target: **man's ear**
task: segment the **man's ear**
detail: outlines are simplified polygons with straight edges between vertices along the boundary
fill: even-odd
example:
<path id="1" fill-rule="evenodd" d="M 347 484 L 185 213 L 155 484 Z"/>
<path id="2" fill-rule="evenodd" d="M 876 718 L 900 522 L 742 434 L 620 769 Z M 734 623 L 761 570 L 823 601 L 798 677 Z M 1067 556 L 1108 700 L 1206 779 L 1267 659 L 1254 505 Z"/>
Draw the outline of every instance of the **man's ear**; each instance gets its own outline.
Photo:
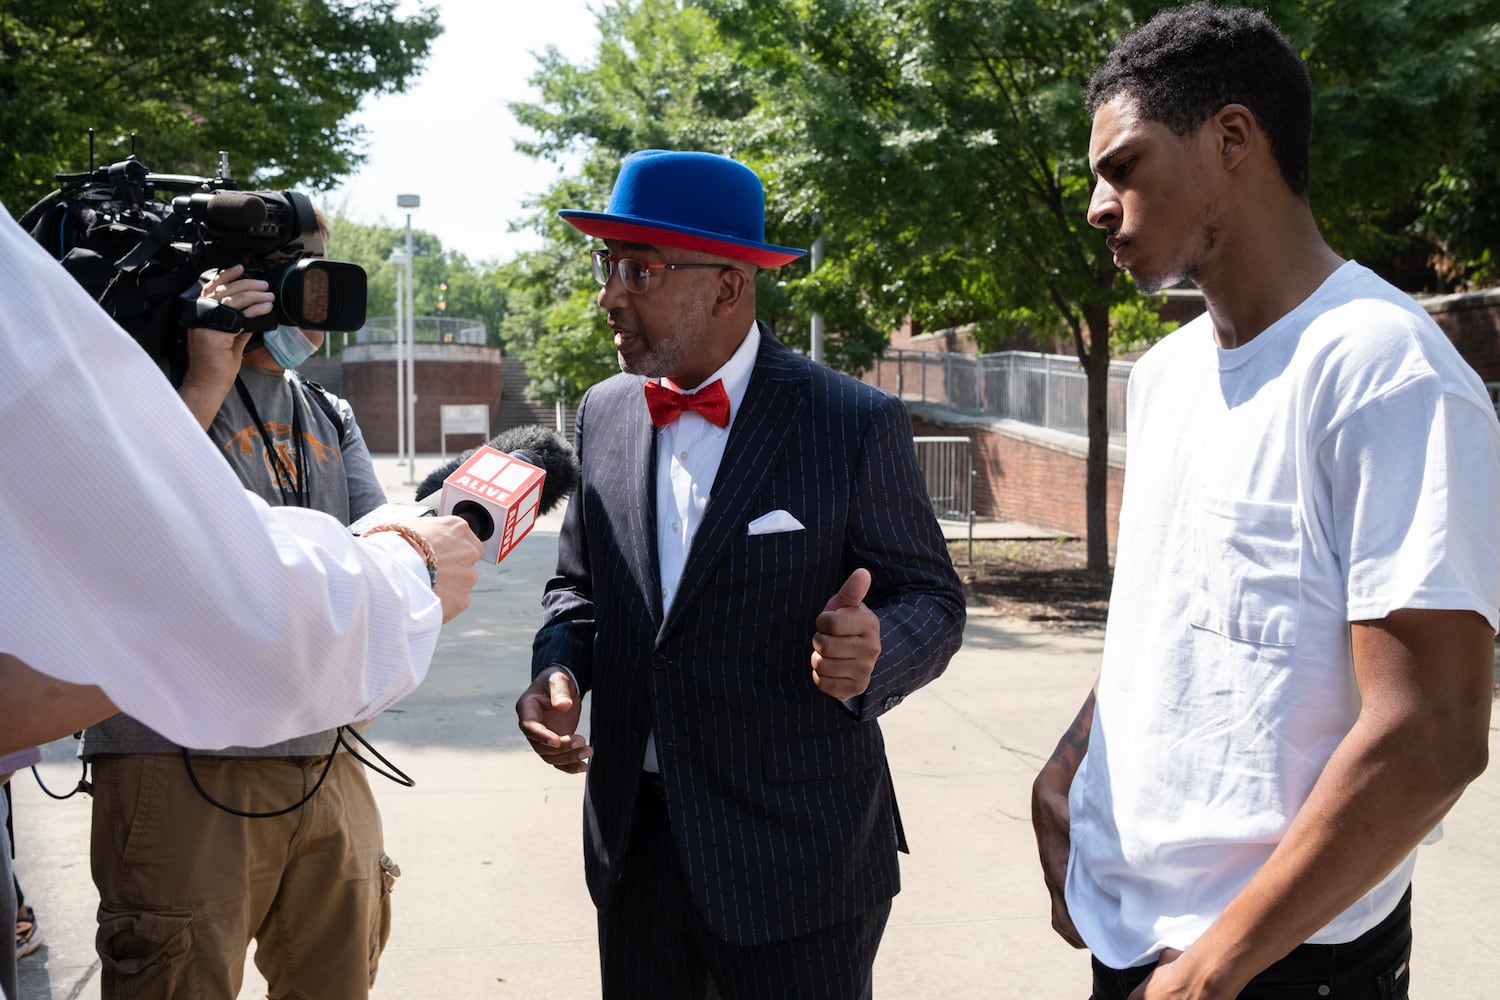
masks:
<path id="1" fill-rule="evenodd" d="M 718 274 L 717 292 L 713 307 L 713 315 L 718 316 L 728 315 L 739 309 L 753 289 L 754 277 L 749 271 L 736 267 L 727 267 Z"/>
<path id="2" fill-rule="evenodd" d="M 1234 171 L 1255 148 L 1260 147 L 1267 156 L 1270 152 L 1266 145 L 1266 137 L 1251 111 L 1242 104 L 1231 103 L 1220 109 L 1213 119 L 1220 163 L 1226 171 Z"/>

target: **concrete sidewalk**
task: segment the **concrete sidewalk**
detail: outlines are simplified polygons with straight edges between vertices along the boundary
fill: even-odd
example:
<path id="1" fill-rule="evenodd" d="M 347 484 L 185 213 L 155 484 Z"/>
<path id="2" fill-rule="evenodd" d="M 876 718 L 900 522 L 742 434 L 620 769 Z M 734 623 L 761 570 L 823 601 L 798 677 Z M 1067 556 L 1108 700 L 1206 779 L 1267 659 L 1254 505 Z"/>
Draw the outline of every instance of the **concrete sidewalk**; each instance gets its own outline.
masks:
<path id="1" fill-rule="evenodd" d="M 372 744 L 417 782 L 411 789 L 371 776 L 384 816 L 388 851 L 403 869 L 395 893 L 395 925 L 373 996 L 380 998 L 585 998 L 599 995 L 593 913 L 581 872 L 581 778 L 557 773 L 533 757 L 516 730 L 512 704 L 526 683 L 541 586 L 552 570 L 559 516 L 549 514 L 502 565 L 483 567 L 471 610 L 445 628 L 430 677 L 418 691 L 381 717 L 369 734 Z M 1088 995 L 1088 961 L 1052 934 L 1028 819 L 1030 780 L 1083 700 L 1097 668 L 1103 632 L 1041 627 L 994 617 L 972 607 L 964 646 L 944 676 L 881 720 L 912 854 L 903 859 L 903 882 L 876 966 L 876 996 L 895 998 L 995 997 L 1028 1000 L 1081 1000 Z M 1500 888 L 1500 768 L 1493 768 L 1470 788 L 1446 823 L 1447 839 L 1422 853 L 1414 897 L 1416 996 L 1478 997 L 1500 982 L 1499 916 Z M 47 935 L 44 947 L 20 963 L 21 997 L 32 1000 L 98 995 L 98 963 L 93 947 L 95 898 L 88 867 L 88 799 L 51 802 L 26 773 L 14 779 L 18 875 Z M 78 781 L 71 739 L 50 744 L 41 777 L 57 792 Z M 386 457 L 376 462 L 393 501 L 409 498 L 408 471 Z M 240 998 L 264 996 L 264 982 L 250 963 Z M 418 457 L 417 480 L 441 460 Z"/>

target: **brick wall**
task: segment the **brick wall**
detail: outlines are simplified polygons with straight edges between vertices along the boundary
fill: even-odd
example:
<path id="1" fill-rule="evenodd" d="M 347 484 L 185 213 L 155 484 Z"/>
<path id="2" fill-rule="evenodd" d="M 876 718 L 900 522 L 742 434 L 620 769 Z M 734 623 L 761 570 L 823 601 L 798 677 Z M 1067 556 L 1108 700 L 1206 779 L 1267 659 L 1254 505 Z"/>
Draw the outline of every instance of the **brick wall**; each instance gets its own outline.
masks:
<path id="1" fill-rule="evenodd" d="M 1426 300 L 1424 306 L 1458 349 L 1485 381 L 1500 381 L 1500 289 L 1493 289 L 1486 292 L 1447 296 Z"/>
<path id="2" fill-rule="evenodd" d="M 1086 442 L 1076 436 L 1047 431 L 1013 421 L 985 421 L 943 414 L 940 408 L 912 403 L 913 425 L 915 435 L 966 436 L 971 440 L 975 464 L 974 507 L 978 518 L 1021 522 L 1082 538 L 1087 531 L 1085 484 Z M 1123 449 L 1114 449 L 1109 464 L 1106 505 L 1109 546 L 1113 552 L 1117 538 L 1120 497 L 1123 480 Z"/>
<path id="3" fill-rule="evenodd" d="M 975 459 L 974 505 L 977 517 L 1021 522 L 1080 536 L 1086 533 L 1085 472 L 1085 441 L 1075 435 L 1064 435 L 1012 421 L 977 418 L 946 411 L 942 407 L 910 401 L 915 435 L 970 436 Z M 1424 307 L 1485 381 L 1500 381 L 1500 290 L 1424 299 Z M 963 329 L 913 337 L 909 328 L 892 335 L 893 348 L 973 352 L 973 342 Z M 1124 470 L 1124 449 L 1111 449 L 1106 504 L 1110 547 L 1113 552 L 1117 538 L 1119 506 Z M 1203 310 L 1201 296 L 1192 290 L 1170 292 L 1163 317 L 1185 322 Z M 895 392 L 895 365 L 884 364 L 867 373 L 864 380 Z"/>
<path id="4" fill-rule="evenodd" d="M 499 348 L 462 345 L 418 343 L 413 363 L 416 392 L 414 445 L 418 453 L 439 453 L 444 450 L 441 432 L 441 405 L 486 403 L 490 409 L 491 434 L 498 433 L 501 396 L 501 358 Z M 355 345 L 345 349 L 342 369 L 343 393 L 355 410 L 371 453 L 394 454 L 400 451 L 397 441 L 396 376 L 393 344 Z M 449 435 L 446 449 L 450 454 L 485 442 L 483 434 Z"/>

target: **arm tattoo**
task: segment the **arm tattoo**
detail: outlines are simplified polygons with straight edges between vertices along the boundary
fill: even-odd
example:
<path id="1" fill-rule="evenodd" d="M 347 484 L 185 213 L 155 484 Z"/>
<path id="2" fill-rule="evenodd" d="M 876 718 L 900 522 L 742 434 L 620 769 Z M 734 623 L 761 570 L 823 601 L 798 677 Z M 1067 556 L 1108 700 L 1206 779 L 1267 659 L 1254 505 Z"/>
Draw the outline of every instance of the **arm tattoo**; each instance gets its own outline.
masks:
<path id="1" fill-rule="evenodd" d="M 1092 690 L 1072 723 L 1060 739 L 1052 757 L 1053 761 L 1066 762 L 1070 771 L 1076 771 L 1086 752 L 1094 716 L 1095 695 Z"/>

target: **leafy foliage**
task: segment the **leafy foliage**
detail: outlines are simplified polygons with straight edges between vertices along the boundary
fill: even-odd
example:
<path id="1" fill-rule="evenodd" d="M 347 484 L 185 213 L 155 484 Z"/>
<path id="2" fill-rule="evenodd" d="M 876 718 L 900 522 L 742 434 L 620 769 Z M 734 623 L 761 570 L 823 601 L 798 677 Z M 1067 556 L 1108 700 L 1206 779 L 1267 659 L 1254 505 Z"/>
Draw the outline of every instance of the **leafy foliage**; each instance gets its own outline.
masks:
<path id="1" fill-rule="evenodd" d="M 1178 327 L 1178 322 L 1161 320 L 1157 309 L 1167 298 L 1163 295 L 1149 298 L 1143 297 L 1128 299 L 1117 304 L 1110 311 L 1110 337 L 1112 354 L 1117 356 L 1147 348 Z"/>
<path id="2" fill-rule="evenodd" d="M 437 235 L 413 228 L 413 303 L 416 316 L 436 315 L 441 283 L 447 283 L 445 316 L 480 320 L 485 324 L 488 343 L 504 347 L 503 333 L 509 311 L 510 293 L 500 265 L 474 264 L 461 254 L 444 250 Z M 389 262 L 392 251 L 405 249 L 405 228 L 389 225 L 356 223 L 335 213 L 330 216 L 331 235 L 328 254 L 332 257 L 360 264 L 368 276 L 367 314 L 372 317 L 396 315 L 396 265 Z"/>
<path id="3" fill-rule="evenodd" d="M 539 98 L 510 108 L 532 137 L 517 146 L 534 157 L 580 164 L 537 201 L 530 225 L 545 237 L 542 248 L 499 266 L 446 253 L 435 235 L 414 231 L 417 312 L 432 313 L 438 282 L 448 282 L 447 314 L 484 318 L 493 341 L 528 358 L 539 399 L 571 401 L 617 368 L 584 254 L 590 242 L 554 215 L 559 208 L 603 206 L 623 155 L 640 148 L 706 149 L 729 154 L 754 168 L 767 184 L 767 237 L 780 244 L 824 248 L 817 270 L 809 258 L 760 275 L 758 311 L 789 344 L 807 347 L 814 314 L 826 318 L 825 360 L 850 373 L 865 369 L 904 322 L 919 331 L 969 324 L 983 350 L 1000 349 L 1022 333 L 1060 334 L 1072 342 L 1089 378 L 1089 566 L 1104 566 L 1105 384 L 1110 353 L 1160 335 L 1152 310 L 1112 265 L 1084 216 L 1091 188 L 1082 95 L 1089 74 L 1120 35 L 1173 0 L 601 0 L 597 54 L 580 65 L 547 50 L 531 80 Z M 361 162 L 359 131 L 347 121 L 363 95 L 403 89 L 418 71 L 439 28 L 434 10 L 397 18 L 395 0 L 250 0 L 234 6 L 170 0 L 123 6 L 103 0 L 6 0 L 0 19 L 0 200 L 17 213 L 50 189 L 52 172 L 85 166 L 87 127 L 100 128 L 100 162 L 122 158 L 134 130 L 141 158 L 156 171 L 213 173 L 216 150 L 228 149 L 237 174 L 255 186 L 326 186 Z M 1332 244 L 1410 289 L 1469 287 L 1496 280 L 1500 193 L 1500 0 L 1265 1 L 1263 5 L 1305 56 L 1315 91 L 1312 206 Z M 372 315 L 395 311 L 391 250 L 404 244 L 405 230 L 336 221 L 333 251 L 370 271 Z"/>
<path id="4" fill-rule="evenodd" d="M 1312 79 L 1315 117 L 1312 170 L 1312 204 L 1327 238 L 1340 253 L 1358 258 L 1410 291 L 1445 291 L 1491 281 L 1500 215 L 1500 32 L 1500 0 L 1426 0 L 1419 4 L 1382 0 L 1354 4 L 1281 0 L 1264 6 L 1302 53 Z"/>
<path id="5" fill-rule="evenodd" d="M 348 120 L 365 95 L 402 91 L 418 73 L 440 28 L 435 8 L 398 18 L 396 0 L 246 0 L 233 4 L 167 0 L 120 3 L 110 0 L 8 0 L 0 9 L 0 151 L 0 199 L 16 216 L 53 188 L 54 173 L 88 168 L 88 129 L 97 129 L 97 160 L 101 164 L 122 160 L 134 150 L 153 171 L 213 175 L 219 150 L 229 151 L 232 171 L 245 187 L 329 187 L 363 161 L 361 130 Z"/>
<path id="6" fill-rule="evenodd" d="M 837 275 L 855 289 L 875 326 L 889 330 L 908 317 L 917 331 L 972 323 L 980 345 L 991 350 L 1021 330 L 1066 330 L 1090 379 L 1089 537 L 1091 566 L 1107 563 L 1103 510 L 1107 446 L 1104 400 L 1109 357 L 1108 308 L 1128 296 L 1084 218 L 1090 185 L 1085 158 L 1089 123 L 1081 102 L 1088 74 L 1126 23 L 1128 12 L 1101 3 L 1007 0 L 704 0 L 727 36 L 767 84 L 757 114 L 780 171 L 780 190 L 800 192 L 788 214 L 826 227 Z"/>
<path id="7" fill-rule="evenodd" d="M 548 237 L 545 250 L 519 259 L 510 336 L 523 343 L 531 372 L 552 372 L 551 378 L 532 386 L 543 398 L 576 401 L 588 386 L 616 371 L 616 361 L 585 258 L 590 242 L 554 215 L 559 208 L 604 206 L 622 157 L 643 148 L 705 149 L 729 154 L 758 170 L 768 187 L 767 233 L 772 242 L 808 247 L 814 234 L 790 212 L 795 194 L 782 195 L 777 181 L 778 163 L 768 151 L 764 121 L 756 114 L 763 97 L 743 51 L 723 40 L 705 9 L 671 0 L 629 0 L 606 5 L 597 17 L 602 40 L 594 62 L 581 67 L 567 63 L 554 49 L 544 54 L 532 82 L 541 95 L 538 102 L 511 104 L 512 114 L 537 137 L 518 146 L 531 155 L 555 159 L 567 154 L 581 154 L 583 167 L 542 199 L 532 223 Z M 871 364 L 886 339 L 858 286 L 842 277 L 837 262 L 810 279 L 806 261 L 760 274 L 757 287 L 758 312 L 786 342 L 807 347 L 812 314 L 821 311 L 838 337 L 829 339 L 824 355 L 832 365 L 856 371 Z"/>

